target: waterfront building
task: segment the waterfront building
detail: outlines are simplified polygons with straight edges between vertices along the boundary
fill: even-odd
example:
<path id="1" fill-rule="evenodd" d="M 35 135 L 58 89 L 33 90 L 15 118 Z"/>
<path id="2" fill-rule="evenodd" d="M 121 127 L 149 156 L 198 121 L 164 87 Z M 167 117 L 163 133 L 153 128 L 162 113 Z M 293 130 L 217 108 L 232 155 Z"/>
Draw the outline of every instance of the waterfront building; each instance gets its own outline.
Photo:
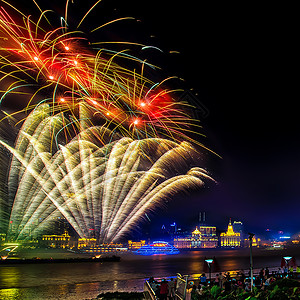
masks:
<path id="1" fill-rule="evenodd" d="M 77 247 L 81 252 L 90 253 L 94 253 L 98 254 L 103 253 L 111 253 L 123 251 L 127 251 L 128 249 L 123 246 L 123 244 L 119 243 L 118 244 L 112 243 L 97 244 L 97 240 L 94 238 L 79 238 L 78 241 Z"/>
<path id="2" fill-rule="evenodd" d="M 261 239 L 257 237 L 254 235 L 252 239 L 252 247 L 254 247 L 259 248 L 261 244 Z M 248 238 L 246 239 L 244 239 L 244 247 L 250 247 L 250 243 Z"/>
<path id="3" fill-rule="evenodd" d="M 297 245 L 299 245 L 300 243 L 300 233 L 295 234 L 293 235 L 291 240 L 292 244 Z"/>
<path id="4" fill-rule="evenodd" d="M 193 231 L 191 236 L 179 238 L 175 238 L 174 241 L 174 246 L 177 248 L 183 249 L 202 248 L 216 248 L 218 245 L 218 238 L 216 232 L 216 227 L 212 226 L 203 226 L 205 225 L 198 227 Z"/>
<path id="5" fill-rule="evenodd" d="M 139 242 L 135 242 L 131 240 L 128 240 L 128 250 L 135 250 L 140 248 L 146 244 L 146 241 L 144 240 L 140 240 Z"/>
<path id="6" fill-rule="evenodd" d="M 233 229 L 233 227 L 230 219 L 226 233 L 221 233 L 220 238 L 221 243 L 221 247 L 240 247 L 241 245 L 241 235 L 239 232 L 235 232 Z"/>
<path id="7" fill-rule="evenodd" d="M 42 244 L 45 246 L 55 248 L 64 248 L 69 247 L 70 237 L 70 235 L 65 231 L 63 234 L 59 235 L 43 235 L 42 238 Z"/>
<path id="8" fill-rule="evenodd" d="M 201 248 L 201 233 L 198 229 L 197 226 L 196 229 L 192 232 L 191 247 L 192 248 Z"/>
<path id="9" fill-rule="evenodd" d="M 123 252 L 128 251 L 128 249 L 127 247 L 123 247 L 123 244 L 119 243 L 119 244 L 110 243 L 108 244 L 102 244 L 98 245 L 94 244 L 93 245 L 80 248 L 81 252 L 97 254 L 106 253 L 110 253 Z"/>
<path id="10" fill-rule="evenodd" d="M 79 249 L 89 247 L 95 247 L 97 243 L 96 238 L 80 238 L 79 237 L 78 242 L 77 248 Z"/>
<path id="11" fill-rule="evenodd" d="M 216 227 L 214 226 L 209 226 L 203 225 L 199 227 L 199 230 L 201 234 L 201 239 L 200 237 L 201 243 L 201 248 L 214 248 L 218 247 L 218 237 L 216 231 Z"/>
<path id="12" fill-rule="evenodd" d="M 179 237 L 174 239 L 174 247 L 178 248 L 179 249 L 190 249 L 192 246 L 192 238 L 190 237 Z"/>

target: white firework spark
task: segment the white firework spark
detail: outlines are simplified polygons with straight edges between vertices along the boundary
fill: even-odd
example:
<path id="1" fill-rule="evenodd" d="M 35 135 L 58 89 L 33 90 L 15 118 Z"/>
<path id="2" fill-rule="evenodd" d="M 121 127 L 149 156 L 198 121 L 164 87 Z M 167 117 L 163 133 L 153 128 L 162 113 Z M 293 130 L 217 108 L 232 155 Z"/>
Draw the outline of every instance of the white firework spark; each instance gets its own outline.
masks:
<path id="1" fill-rule="evenodd" d="M 171 197 L 180 191 L 185 191 L 191 188 L 203 186 L 205 181 L 213 180 L 204 169 L 197 167 L 191 167 L 199 154 L 188 142 L 177 143 L 166 139 L 150 138 L 135 140 L 128 137 L 112 136 L 111 131 L 104 127 L 99 126 L 87 127 L 84 120 L 89 118 L 83 115 L 80 119 L 72 139 L 63 143 L 61 137 L 72 124 L 62 113 L 53 115 L 50 108 L 46 103 L 37 107 L 25 120 L 20 130 L 14 147 L 9 146 L 6 142 L 0 140 L 0 144 L 12 154 L 8 179 L 9 203 L 11 202 L 8 238 L 17 240 L 29 238 L 28 231 L 35 237 L 46 232 L 53 224 L 53 220 L 63 216 L 74 229 L 80 237 L 85 238 L 91 237 L 91 232 L 99 243 L 116 241 L 126 234 L 144 218 L 145 214 L 162 204 L 163 200 Z M 81 105 L 81 114 L 85 113 L 84 104 Z"/>

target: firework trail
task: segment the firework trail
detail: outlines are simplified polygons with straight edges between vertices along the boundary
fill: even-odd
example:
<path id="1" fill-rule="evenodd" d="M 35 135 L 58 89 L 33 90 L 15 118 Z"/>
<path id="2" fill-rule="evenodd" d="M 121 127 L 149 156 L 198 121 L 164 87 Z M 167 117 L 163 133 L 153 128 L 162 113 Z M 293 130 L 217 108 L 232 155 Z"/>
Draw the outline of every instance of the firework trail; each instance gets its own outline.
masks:
<path id="1" fill-rule="evenodd" d="M 45 12 L 36 20 L 24 15 L 7 2 L 3 1 L 19 17 L 14 18 L 4 6 L 0 10 L 0 66 L 2 94 L 0 101 L 1 106 L 13 96 L 21 95 L 27 101 L 22 111 L 26 116 L 23 120 L 14 145 L 1 138 L 0 144 L 11 156 L 7 181 L 7 203 L 9 220 L 7 234 L 9 239 L 25 239 L 31 235 L 37 237 L 54 226 L 53 220 L 63 216 L 81 237 L 96 237 L 99 243 L 116 241 L 131 230 L 145 214 L 161 204 L 163 200 L 179 192 L 202 186 L 213 179 L 201 167 L 194 167 L 200 154 L 192 145 L 198 143 L 189 135 L 198 125 L 184 110 L 185 103 L 180 103 L 173 98 L 172 91 L 165 88 L 165 81 L 156 84 L 144 76 L 144 68 L 153 66 L 123 51 L 117 52 L 101 49 L 97 52 L 82 46 L 87 43 L 79 32 L 69 32 L 67 26 L 67 9 L 62 27 L 48 31 L 41 25 L 48 22 Z M 120 59 L 139 64 L 140 71 L 128 69 L 116 62 Z M 20 110 L 6 115 L 3 122 L 20 115 Z M 79 23 L 83 23 L 90 10 Z"/>
<path id="2" fill-rule="evenodd" d="M 197 153 L 189 143 L 185 142 L 179 144 L 166 139 L 152 138 L 140 140 L 133 140 L 126 136 L 109 142 L 111 131 L 104 127 L 96 126 L 81 131 L 68 143 L 64 145 L 58 144 L 57 149 L 53 155 L 53 144 L 62 139 L 62 129 L 69 121 L 61 114 L 51 115 L 51 108 L 46 104 L 42 104 L 27 117 L 20 130 L 14 148 L 0 140 L 0 144 L 13 154 L 8 182 L 11 187 L 10 193 L 13 197 L 9 232 L 9 238 L 14 240 L 23 239 L 30 235 L 37 236 L 49 229 L 56 218 L 63 216 L 77 232 L 79 236 L 85 238 L 93 236 L 100 242 L 107 242 L 116 241 L 136 225 L 139 219 L 159 205 L 162 199 L 166 199 L 179 192 L 204 185 L 204 181 L 212 179 L 207 175 L 206 171 L 198 167 L 190 168 L 189 166 Z M 99 135 L 108 142 L 103 146 L 99 147 Z"/>
<path id="3" fill-rule="evenodd" d="M 53 113 L 66 112 L 72 115 L 74 119 L 78 119 L 78 104 L 83 101 L 87 104 L 87 109 L 93 111 L 92 123 L 100 119 L 108 127 L 134 139 L 160 136 L 174 140 L 191 139 L 187 134 L 196 123 L 186 113 L 182 107 L 187 104 L 176 102 L 172 97 L 172 91 L 164 87 L 165 82 L 155 83 L 143 76 L 145 67 L 153 66 L 132 56 L 125 51 L 115 52 L 101 49 L 96 53 L 82 46 L 86 42 L 79 32 L 69 32 L 66 26 L 47 31 L 41 26 L 47 15 L 43 13 L 35 23 L 31 17 L 23 16 L 23 23 L 18 22 L 2 7 L 0 11 L 0 26 L 2 34 L 0 63 L 2 76 L 2 86 L 7 86 L 0 99 L 0 103 L 5 102 L 8 95 L 24 93 L 28 95 L 27 110 L 31 109 L 43 101 L 52 106 Z M 117 58 L 140 64 L 140 71 L 127 69 L 116 63 Z M 23 89 L 32 88 L 28 93 Z M 141 45 L 142 49 L 146 47 Z"/>

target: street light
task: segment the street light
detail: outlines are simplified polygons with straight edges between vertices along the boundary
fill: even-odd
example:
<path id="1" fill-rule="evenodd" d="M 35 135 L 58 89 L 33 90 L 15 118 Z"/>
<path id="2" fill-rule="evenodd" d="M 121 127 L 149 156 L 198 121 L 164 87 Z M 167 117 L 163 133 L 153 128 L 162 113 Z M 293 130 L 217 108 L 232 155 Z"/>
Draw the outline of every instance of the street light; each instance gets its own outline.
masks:
<path id="1" fill-rule="evenodd" d="M 251 280 L 251 284 L 250 289 L 251 287 L 251 293 L 253 289 L 253 262 L 252 247 L 253 238 L 255 234 L 251 233 L 248 233 L 249 237 L 250 253 L 250 272 Z"/>
<path id="2" fill-rule="evenodd" d="M 289 277 L 289 261 L 293 258 L 290 256 L 287 256 L 283 257 L 285 261 L 287 266 L 287 271 L 288 269 L 287 273 L 288 277 Z"/>
<path id="3" fill-rule="evenodd" d="M 209 282 L 211 286 L 211 264 L 213 263 L 213 259 L 205 259 L 205 261 L 208 265 L 209 269 Z"/>

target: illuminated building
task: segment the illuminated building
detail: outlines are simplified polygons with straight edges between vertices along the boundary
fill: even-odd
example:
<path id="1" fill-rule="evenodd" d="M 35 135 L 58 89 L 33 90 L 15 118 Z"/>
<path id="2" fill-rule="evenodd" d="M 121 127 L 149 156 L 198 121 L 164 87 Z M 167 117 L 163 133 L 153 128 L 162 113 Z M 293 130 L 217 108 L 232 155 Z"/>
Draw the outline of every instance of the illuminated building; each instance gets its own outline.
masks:
<path id="1" fill-rule="evenodd" d="M 78 248 L 81 252 L 92 253 L 100 253 L 115 252 L 126 251 L 129 249 L 123 247 L 123 244 L 119 243 L 118 244 L 114 243 L 106 243 L 98 245 L 96 239 L 94 238 L 79 238 L 78 241 Z"/>
<path id="2" fill-rule="evenodd" d="M 196 226 L 196 229 L 192 232 L 191 247 L 192 248 L 200 248 L 201 246 L 201 233 Z"/>
<path id="3" fill-rule="evenodd" d="M 231 223 L 231 219 L 230 219 L 226 233 L 221 233 L 220 237 L 221 241 L 221 247 L 240 247 L 241 245 L 241 234 L 238 232 L 234 232 L 233 227 Z"/>
<path id="4" fill-rule="evenodd" d="M 241 246 L 244 246 L 244 242 L 246 238 L 246 236 L 244 234 L 244 227 L 242 222 L 240 221 L 234 221 L 232 225 L 233 227 L 234 232 L 239 233 L 240 233 L 241 242 Z"/>
<path id="5" fill-rule="evenodd" d="M 192 238 L 188 237 L 183 237 L 179 238 L 175 238 L 174 241 L 174 247 L 178 248 L 179 249 L 190 249 L 192 246 Z"/>
<path id="6" fill-rule="evenodd" d="M 0 243 L 5 242 L 6 238 L 6 234 L 5 233 L 1 233 L 0 236 Z"/>
<path id="7" fill-rule="evenodd" d="M 174 254 L 179 254 L 179 250 L 174 247 L 168 243 L 163 241 L 156 241 L 149 245 L 145 245 L 143 246 L 139 249 L 135 251 L 136 254 L 143 255 L 155 255 L 162 254 L 164 255 L 169 254 L 167 255 Z"/>
<path id="8" fill-rule="evenodd" d="M 292 241 L 291 239 L 292 244 L 296 245 L 300 244 L 300 233 L 296 233 L 298 234 L 294 234 L 292 237 Z"/>
<path id="9" fill-rule="evenodd" d="M 192 232 L 192 236 L 191 237 L 179 238 L 175 238 L 174 241 L 174 246 L 177 248 L 185 249 L 198 248 L 216 248 L 218 245 L 218 238 L 216 232 L 216 227 L 212 226 L 201 226 L 200 225 L 199 230 L 197 226 L 196 229 Z"/>
<path id="10" fill-rule="evenodd" d="M 66 231 L 64 234 L 58 235 L 43 235 L 42 237 L 42 241 L 43 245 L 54 248 L 64 248 L 69 247 L 70 236 Z"/>
<path id="11" fill-rule="evenodd" d="M 94 247 L 96 246 L 96 242 L 97 242 L 95 238 L 79 238 L 78 241 L 78 249 L 89 247 Z"/>
<path id="12" fill-rule="evenodd" d="M 138 249 L 145 245 L 146 241 L 144 240 L 142 240 L 138 242 L 133 242 L 132 240 L 128 240 L 128 250 L 131 250 Z"/>
<path id="13" fill-rule="evenodd" d="M 87 246 L 80 248 L 81 252 L 90 253 L 108 253 L 123 252 L 128 250 L 129 249 L 122 246 L 124 245 L 120 243 L 116 244 L 114 243 L 111 243 L 107 244 L 103 244 L 99 245 L 93 244 L 91 246 Z"/>
<path id="14" fill-rule="evenodd" d="M 256 237 L 257 236 L 253 236 L 252 243 L 252 247 L 256 247 L 259 248 L 261 243 L 261 239 Z M 245 239 L 244 241 L 245 243 L 244 242 L 245 247 L 250 247 L 249 239 Z"/>
<path id="15" fill-rule="evenodd" d="M 201 233 L 201 239 L 200 237 L 201 243 L 201 248 L 216 248 L 218 245 L 218 238 L 216 232 L 216 227 L 214 226 L 203 226 L 205 225 L 201 226 L 200 227 L 199 229 Z"/>
<path id="16" fill-rule="evenodd" d="M 240 233 L 241 238 L 243 237 L 243 233 L 244 229 L 243 231 L 244 228 L 243 223 L 240 221 L 234 221 L 232 225 L 233 227 L 234 232 Z"/>

